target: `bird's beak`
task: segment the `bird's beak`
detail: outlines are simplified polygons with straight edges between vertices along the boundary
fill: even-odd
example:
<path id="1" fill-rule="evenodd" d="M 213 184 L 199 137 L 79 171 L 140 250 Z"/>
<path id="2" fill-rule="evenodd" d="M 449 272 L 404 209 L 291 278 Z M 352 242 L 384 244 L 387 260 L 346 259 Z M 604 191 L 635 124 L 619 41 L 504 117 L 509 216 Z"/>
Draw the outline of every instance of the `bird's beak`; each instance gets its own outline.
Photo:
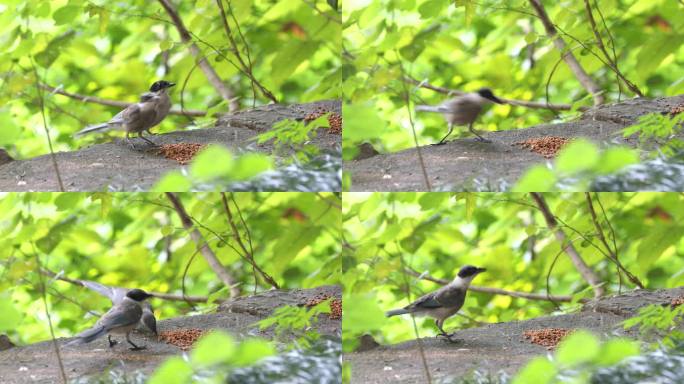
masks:
<path id="1" fill-rule="evenodd" d="M 176 85 L 176 83 L 169 83 L 167 87 L 167 88 L 172 87 Z"/>
<path id="2" fill-rule="evenodd" d="M 492 95 L 492 97 L 488 98 L 490 100 L 494 102 L 494 103 L 501 104 L 506 104 L 503 101 L 495 96 Z"/>
<path id="3" fill-rule="evenodd" d="M 485 268 L 477 268 L 477 270 L 478 274 L 484 272 L 488 270 Z"/>

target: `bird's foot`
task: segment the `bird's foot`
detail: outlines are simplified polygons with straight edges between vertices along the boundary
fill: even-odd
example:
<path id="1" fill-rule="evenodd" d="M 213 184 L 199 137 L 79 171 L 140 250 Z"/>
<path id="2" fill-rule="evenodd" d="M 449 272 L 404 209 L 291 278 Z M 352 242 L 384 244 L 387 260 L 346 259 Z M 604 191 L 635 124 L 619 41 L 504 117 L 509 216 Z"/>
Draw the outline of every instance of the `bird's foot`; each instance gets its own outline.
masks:
<path id="1" fill-rule="evenodd" d="M 439 141 L 441 142 L 431 144 L 431 146 L 436 146 L 443 145 L 447 143 L 446 141 Z"/>
<path id="2" fill-rule="evenodd" d="M 118 345 L 118 341 L 110 339 L 112 338 L 110 337 L 108 337 L 109 345 L 110 348 L 114 347 L 117 343 Z"/>
<path id="3" fill-rule="evenodd" d="M 137 346 L 129 348 L 129 350 L 133 351 L 144 350 L 146 349 L 146 346 Z"/>
<path id="4" fill-rule="evenodd" d="M 443 340 L 452 343 L 457 343 L 458 341 L 457 339 L 453 339 L 453 336 L 455 336 L 455 332 L 450 334 L 446 333 L 442 333 L 437 336 L 439 336 L 443 337 Z"/>
<path id="5" fill-rule="evenodd" d="M 474 139 L 477 141 L 484 143 L 492 143 L 492 141 L 488 139 L 486 139 L 480 136 L 478 136 Z"/>

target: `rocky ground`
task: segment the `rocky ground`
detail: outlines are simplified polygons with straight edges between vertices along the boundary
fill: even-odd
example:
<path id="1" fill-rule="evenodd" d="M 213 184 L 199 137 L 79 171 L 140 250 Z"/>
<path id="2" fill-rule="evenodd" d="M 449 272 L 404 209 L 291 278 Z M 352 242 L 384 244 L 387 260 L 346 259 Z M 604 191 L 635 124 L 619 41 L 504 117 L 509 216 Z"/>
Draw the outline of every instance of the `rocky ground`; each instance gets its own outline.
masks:
<path id="1" fill-rule="evenodd" d="M 125 140 L 117 138 L 110 142 L 94 145 L 71 152 L 56 152 L 56 159 L 66 191 L 140 191 L 149 190 L 161 176 L 172 170 L 179 169 L 183 166 L 158 154 L 154 147 L 146 144 L 139 139 L 134 139 L 137 148 L 133 149 Z M 270 129 L 275 122 L 285 119 L 302 120 L 309 114 L 321 109 L 341 114 L 341 105 L 339 101 L 320 101 L 315 103 L 287 105 L 270 105 L 222 116 L 212 128 L 179 131 L 151 136 L 151 140 L 158 145 L 185 143 L 192 144 L 221 144 L 235 153 L 246 151 L 252 151 L 268 154 L 273 152 L 272 142 L 257 145 L 253 140 L 255 136 Z M 15 160 L 0 166 L 0 191 L 58 191 L 59 187 L 50 155 L 44 155 L 35 158 L 23 160 Z M 321 128 L 312 143 L 322 149 L 328 149 L 341 144 L 341 133 L 330 133 Z"/>
<path id="2" fill-rule="evenodd" d="M 684 104 L 684 95 L 655 99 L 632 99 L 617 104 L 600 106 L 586 111 L 578 121 L 555 124 L 544 124 L 532 127 L 498 132 L 487 132 L 483 135 L 492 142 L 480 142 L 470 137 L 452 140 L 443 145 L 422 146 L 421 150 L 430 183 L 433 190 L 446 189 L 472 189 L 474 179 L 495 189 L 500 185 L 512 186 L 527 169 L 536 164 L 543 164 L 551 160 L 513 144 L 531 139 L 552 136 L 568 138 L 586 138 L 604 147 L 610 145 L 621 145 L 636 146 L 636 139 L 624 139 L 620 130 L 637 122 L 638 117 L 652 112 L 668 112 L 674 107 Z M 344 169 L 352 175 L 351 191 L 427 191 L 415 148 L 395 153 L 379 154 L 368 158 L 345 162 Z"/>
<path id="3" fill-rule="evenodd" d="M 621 295 L 588 302 L 580 312 L 538 318 L 530 320 L 491 324 L 485 326 L 457 331 L 455 338 L 458 342 L 452 343 L 436 337 L 423 337 L 421 341 L 432 378 L 438 380 L 447 377 L 462 377 L 476 370 L 485 371 L 496 374 L 501 371 L 513 374 L 534 357 L 550 353 L 545 346 L 533 344 L 522 335 L 526 331 L 552 328 L 569 329 L 585 329 L 604 337 L 617 335 L 636 336 L 631 332 L 625 332 L 620 323 L 627 318 L 633 316 L 639 308 L 651 304 L 669 304 L 672 299 L 682 297 L 684 293 L 684 286 L 674 289 L 653 291 L 637 290 Z M 378 346 L 365 351 L 345 354 L 343 359 L 352 365 L 352 384 L 373 383 L 425 383 L 425 375 L 416 340 L 392 345 Z"/>
<path id="4" fill-rule="evenodd" d="M 269 316 L 275 309 L 284 305 L 303 305 L 322 296 L 341 297 L 341 289 L 331 285 L 312 289 L 281 291 L 269 291 L 253 296 L 240 298 L 222 303 L 216 313 L 165 319 L 157 322 L 157 327 L 160 334 L 171 331 L 220 329 L 230 333 L 237 338 L 258 337 L 270 339 L 274 337 L 273 329 L 260 330 L 254 323 Z M 107 368 L 124 368 L 128 372 L 139 370 L 148 374 L 169 357 L 180 355 L 184 353 L 178 346 L 159 341 L 149 331 L 137 331 L 130 336 L 134 343 L 145 345 L 147 349 L 139 351 L 130 351 L 124 341 L 110 349 L 105 337 L 84 345 L 64 347 L 72 338 L 59 338 L 60 352 L 66 375 L 70 380 L 100 374 Z M 42 383 L 60 383 L 58 363 L 51 340 L 29 345 L 13 347 L 0 352 L 0 383 L 7 384 Z M 318 322 L 312 325 L 320 334 L 341 337 L 341 319 L 332 319 L 326 314 L 320 314 Z M 158 300 L 152 299 L 154 305 L 164 305 Z"/>

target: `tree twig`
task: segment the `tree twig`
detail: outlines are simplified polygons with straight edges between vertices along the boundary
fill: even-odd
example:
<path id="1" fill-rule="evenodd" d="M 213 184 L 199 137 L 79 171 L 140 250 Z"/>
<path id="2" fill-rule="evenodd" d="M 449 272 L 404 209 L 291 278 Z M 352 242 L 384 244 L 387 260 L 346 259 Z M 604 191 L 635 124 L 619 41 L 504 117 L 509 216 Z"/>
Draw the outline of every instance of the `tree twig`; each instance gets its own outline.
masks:
<path id="1" fill-rule="evenodd" d="M 205 76 L 209 82 L 217 91 L 222 98 L 229 102 L 229 112 L 234 112 L 234 106 L 231 100 L 235 98 L 235 94 L 221 79 L 211 65 L 202 54 L 200 49 L 194 42 L 190 34 L 175 8 L 169 0 L 158 0 L 171 19 L 176 28 L 183 43 L 187 44 L 189 50 L 193 57 L 199 61 L 199 65 Z"/>
<path id="2" fill-rule="evenodd" d="M 608 254 L 608 258 L 618 267 L 619 271 L 622 271 L 627 276 L 629 280 L 643 290 L 644 286 L 640 280 L 623 266 L 618 258 L 617 249 L 612 249 L 608 242 L 598 221 L 590 192 L 585 193 L 588 208 L 593 223 L 600 241 L 605 247 Z"/>
<path id="3" fill-rule="evenodd" d="M 278 103 L 276 97 L 256 79 L 252 72 L 252 67 L 251 58 L 247 47 L 247 53 L 248 65 L 243 59 L 236 42 L 232 35 L 230 27 L 227 21 L 225 11 L 222 2 L 224 0 L 215 0 L 221 12 L 221 17 L 225 31 L 231 46 L 232 50 L 240 65 L 239 69 L 249 78 L 253 86 L 258 87 L 262 94 L 274 103 Z M 246 41 L 242 41 L 246 46 Z"/>
<path id="4" fill-rule="evenodd" d="M 51 337 L 52 344 L 56 355 L 60 372 L 62 383 L 67 384 L 67 378 L 64 367 L 59 346 L 56 340 L 53 327 L 50 313 L 48 307 L 46 293 L 46 286 L 45 282 L 43 278 L 43 274 L 39 273 L 38 274 L 40 285 L 40 291 L 44 307 L 45 314 L 48 321 Z M 42 269 L 41 261 L 33 243 L 31 243 L 36 260 L 36 264 L 39 271 Z"/>
<path id="5" fill-rule="evenodd" d="M 572 296 L 560 295 L 551 295 L 535 293 L 531 293 L 507 290 L 498 288 L 486 287 L 471 285 L 469 288 L 470 291 L 477 292 L 500 295 L 522 298 L 532 300 L 539 300 L 563 302 L 572 302 Z M 447 284 L 451 281 L 444 279 L 436 278 L 426 274 L 422 274 L 414 270 L 407 267 L 404 271 L 408 274 L 421 279 L 443 285 Z M 586 301 L 586 299 L 582 299 L 581 302 Z"/>
<path id="6" fill-rule="evenodd" d="M 566 110 L 572 110 L 572 105 L 566 104 L 551 104 L 547 102 L 540 102 L 519 100 L 500 98 L 501 100 L 508 104 L 518 106 L 536 109 Z M 403 81 L 413 84 L 422 88 L 429 89 L 439 93 L 450 95 L 462 95 L 464 92 L 433 85 L 426 82 L 422 82 L 407 76 L 403 76 Z M 589 109 L 586 107 L 579 107 L 578 110 L 583 111 Z"/>
<path id="7" fill-rule="evenodd" d="M 548 206 L 543 196 L 537 192 L 532 192 L 531 195 L 541 212 L 549 228 L 553 231 L 556 238 L 559 242 L 561 247 L 569 257 L 582 277 L 593 287 L 595 297 L 600 297 L 604 295 L 605 290 L 600 279 L 596 274 L 585 262 L 576 249 L 571 241 L 569 241 L 564 231 L 558 226 L 558 222 Z"/>
<path id="8" fill-rule="evenodd" d="M 639 88 L 625 77 L 618 67 L 617 59 L 613 59 L 606 49 L 602 38 L 598 30 L 592 11 L 589 0 L 584 0 L 585 8 L 590 25 L 595 37 L 597 45 L 616 74 L 619 80 L 622 80 L 627 87 L 638 96 L 643 97 L 643 94 Z"/>
<path id="9" fill-rule="evenodd" d="M 221 192 L 222 198 L 223 206 L 227 216 L 228 222 L 232 230 L 234 239 L 243 252 L 242 256 L 250 263 L 254 270 L 258 272 L 265 281 L 275 289 L 280 289 L 279 284 L 255 262 L 252 251 L 251 253 L 245 245 L 240 235 L 240 233 L 235 222 L 233 214 L 229 206 L 225 193 Z"/>
<path id="10" fill-rule="evenodd" d="M 241 295 L 238 286 L 237 281 L 221 263 L 213 251 L 208 245 L 203 236 L 196 227 L 195 228 L 191 219 L 177 195 L 171 192 L 164 193 L 173 205 L 185 229 L 189 232 L 191 237 L 199 249 L 202 255 L 213 270 L 229 289 L 231 298 Z"/>
<path id="11" fill-rule="evenodd" d="M 61 192 L 65 191 L 59 168 L 53 148 L 45 114 L 45 101 L 40 84 L 40 78 L 37 70 L 33 62 L 33 58 L 30 58 L 31 65 L 33 69 L 36 79 L 36 89 L 38 96 L 43 124 L 44 129 L 48 143 L 50 154 L 51 161 L 53 165 L 60 190 Z"/>
<path id="12" fill-rule="evenodd" d="M 200 303 L 208 301 L 208 297 L 204 296 L 188 296 L 172 294 L 169 293 L 146 291 L 150 294 L 157 298 L 165 300 L 174 301 L 188 301 L 194 303 Z M 61 274 L 58 274 L 44 267 L 40 271 L 47 276 L 72 284 L 87 287 L 87 286 L 84 282 L 87 280 L 73 279 L 65 276 Z"/>
<path id="13" fill-rule="evenodd" d="M 50 91 L 50 92 L 81 101 L 86 102 L 94 103 L 102 105 L 121 108 L 125 108 L 135 103 L 126 102 L 115 100 L 83 95 L 75 93 L 68 92 L 59 87 L 55 87 L 44 84 L 40 84 L 40 88 Z M 176 109 L 173 109 L 168 113 L 176 115 L 205 116 L 206 112 L 205 111 L 193 110 L 184 111 Z"/>
<path id="14" fill-rule="evenodd" d="M 529 0 L 532 6 L 535 10 L 545 29 L 548 36 L 553 42 L 555 46 L 563 56 L 565 62 L 583 87 L 594 97 L 594 105 L 600 105 L 605 102 L 605 98 L 601 89 L 586 72 L 572 53 L 568 51 L 565 41 L 559 36 L 557 31 L 540 0 Z"/>

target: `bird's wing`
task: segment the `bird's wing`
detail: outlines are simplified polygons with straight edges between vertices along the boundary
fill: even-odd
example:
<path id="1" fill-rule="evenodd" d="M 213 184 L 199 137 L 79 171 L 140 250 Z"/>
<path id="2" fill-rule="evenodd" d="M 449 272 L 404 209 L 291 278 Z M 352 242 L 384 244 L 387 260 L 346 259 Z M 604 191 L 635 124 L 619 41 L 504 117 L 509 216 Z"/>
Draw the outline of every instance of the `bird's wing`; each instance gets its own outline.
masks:
<path id="1" fill-rule="evenodd" d="M 133 121 L 136 121 L 140 116 L 142 107 L 140 102 L 135 104 L 132 104 L 117 114 L 110 122 L 117 120 L 121 123 L 128 124 Z"/>
<path id="2" fill-rule="evenodd" d="M 439 308 L 444 305 L 436 299 L 435 294 L 439 291 L 436 291 L 422 296 L 406 307 L 405 309 L 414 309 L 423 308 L 430 309 Z"/>
<path id="3" fill-rule="evenodd" d="M 463 304 L 465 300 L 466 293 L 466 289 L 460 287 L 456 287 L 448 285 L 435 292 L 435 300 L 443 304 L 444 306 L 452 308 L 460 308 Z"/>
<path id="4" fill-rule="evenodd" d="M 115 305 L 97 321 L 96 325 L 102 326 L 108 330 L 135 324 L 139 321 L 142 315 L 142 310 L 138 304 L 123 302 L 121 304 Z"/>

